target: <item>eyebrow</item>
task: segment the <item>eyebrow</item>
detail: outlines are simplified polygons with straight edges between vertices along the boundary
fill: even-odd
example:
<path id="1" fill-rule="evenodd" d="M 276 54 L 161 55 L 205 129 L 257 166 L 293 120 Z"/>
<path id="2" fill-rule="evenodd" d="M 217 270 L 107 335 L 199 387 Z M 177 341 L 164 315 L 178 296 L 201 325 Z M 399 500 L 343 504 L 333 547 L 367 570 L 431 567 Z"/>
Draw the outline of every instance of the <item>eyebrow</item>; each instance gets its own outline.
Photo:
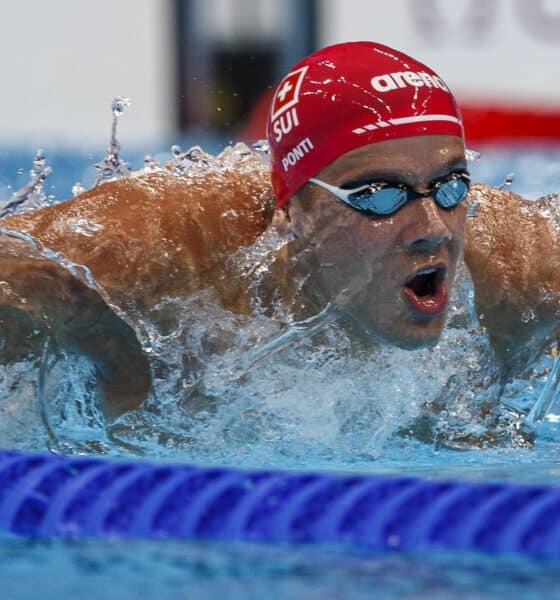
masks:
<path id="1" fill-rule="evenodd" d="M 412 182 L 406 180 L 403 176 L 402 172 L 381 171 L 371 172 L 363 175 L 359 175 L 348 179 L 341 185 L 346 188 L 356 187 L 360 185 L 373 182 L 403 184 L 407 185 Z M 454 158 L 440 165 L 438 169 L 431 175 L 429 183 L 431 184 L 452 173 L 458 171 L 468 172 L 466 159 L 462 158 Z"/>

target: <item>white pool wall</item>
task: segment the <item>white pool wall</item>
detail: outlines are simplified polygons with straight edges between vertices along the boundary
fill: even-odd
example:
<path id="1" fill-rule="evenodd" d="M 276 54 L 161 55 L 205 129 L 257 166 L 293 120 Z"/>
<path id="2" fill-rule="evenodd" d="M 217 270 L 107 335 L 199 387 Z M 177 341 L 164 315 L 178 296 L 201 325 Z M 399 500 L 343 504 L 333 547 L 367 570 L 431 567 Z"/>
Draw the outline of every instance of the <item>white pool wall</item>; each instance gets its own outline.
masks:
<path id="1" fill-rule="evenodd" d="M 15 2 L 3 2 L 0 8 L 1 25 L 0 46 L 2 85 L 0 105 L 0 140 L 42 145 L 46 141 L 91 147 L 108 139 L 111 99 L 117 95 L 132 97 L 134 105 L 120 125 L 120 135 L 130 143 L 162 138 L 170 133 L 175 121 L 172 3 L 162 0 L 50 0 L 43 2 L 32 0 L 19 0 Z"/>

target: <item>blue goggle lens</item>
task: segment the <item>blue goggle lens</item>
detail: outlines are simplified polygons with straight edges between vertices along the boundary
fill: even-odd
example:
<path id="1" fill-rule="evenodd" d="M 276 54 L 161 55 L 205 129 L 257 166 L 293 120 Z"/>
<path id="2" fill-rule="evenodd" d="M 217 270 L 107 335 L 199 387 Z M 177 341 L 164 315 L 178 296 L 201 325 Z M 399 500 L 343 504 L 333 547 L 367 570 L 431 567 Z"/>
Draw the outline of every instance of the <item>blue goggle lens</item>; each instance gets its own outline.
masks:
<path id="1" fill-rule="evenodd" d="M 393 213 L 400 209 L 408 200 L 408 194 L 406 189 L 395 187 L 384 187 L 380 189 L 349 195 L 349 200 L 355 208 L 364 211 L 368 211 L 380 215 L 388 215 Z"/>
<path id="2" fill-rule="evenodd" d="M 353 207 L 358 210 L 379 215 L 389 215 L 399 210 L 409 199 L 411 195 L 415 197 L 420 196 L 402 187 L 385 186 L 377 189 L 365 190 L 349 195 L 347 202 Z M 467 195 L 469 188 L 468 184 L 464 179 L 458 178 L 454 178 L 440 185 L 432 192 L 437 203 L 444 208 L 451 208 L 458 205 Z"/>
<path id="3" fill-rule="evenodd" d="M 437 203 L 444 208 L 450 208 L 455 206 L 461 202 L 467 195 L 469 188 L 465 180 L 461 179 L 453 179 L 443 184 L 436 190 L 435 197 Z"/>

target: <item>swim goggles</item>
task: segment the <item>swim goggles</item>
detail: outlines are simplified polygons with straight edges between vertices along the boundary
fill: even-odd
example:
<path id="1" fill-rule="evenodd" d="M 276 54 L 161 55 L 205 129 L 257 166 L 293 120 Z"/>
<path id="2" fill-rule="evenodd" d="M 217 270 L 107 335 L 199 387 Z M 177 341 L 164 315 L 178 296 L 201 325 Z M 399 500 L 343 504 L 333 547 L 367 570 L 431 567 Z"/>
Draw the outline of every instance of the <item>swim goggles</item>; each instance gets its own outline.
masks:
<path id="1" fill-rule="evenodd" d="M 456 206 L 464 200 L 469 190 L 470 178 L 467 173 L 453 173 L 446 179 L 436 183 L 431 189 L 424 193 L 417 192 L 403 184 L 395 184 L 376 182 L 349 189 L 343 189 L 314 178 L 309 179 L 308 181 L 328 191 L 345 204 L 354 209 L 365 214 L 382 216 L 393 214 L 409 201 L 419 197 L 433 197 L 437 204 L 444 208 L 451 208 Z"/>

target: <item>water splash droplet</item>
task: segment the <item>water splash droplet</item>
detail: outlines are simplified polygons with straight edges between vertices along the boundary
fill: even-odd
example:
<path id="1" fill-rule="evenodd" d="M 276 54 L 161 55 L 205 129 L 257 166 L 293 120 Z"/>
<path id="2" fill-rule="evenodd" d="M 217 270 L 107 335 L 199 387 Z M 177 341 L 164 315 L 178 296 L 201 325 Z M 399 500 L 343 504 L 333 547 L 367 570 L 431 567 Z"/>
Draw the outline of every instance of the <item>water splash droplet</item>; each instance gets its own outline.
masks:
<path id="1" fill-rule="evenodd" d="M 467 220 L 468 219 L 472 219 L 476 218 L 480 204 L 479 202 L 474 201 L 469 204 L 466 215 Z"/>
<path id="2" fill-rule="evenodd" d="M 157 160 L 155 160 L 151 154 L 146 154 L 144 157 L 143 161 L 144 165 L 144 170 L 145 172 L 149 172 L 156 171 L 161 169 L 161 166 Z"/>
<path id="3" fill-rule="evenodd" d="M 118 120 L 124 111 L 131 103 L 130 99 L 121 97 L 117 97 L 112 101 L 111 108 L 113 115 L 110 143 L 106 153 L 102 161 L 94 165 L 98 172 L 95 185 L 105 182 L 126 177 L 130 174 L 130 168 L 127 162 L 123 161 L 119 156 L 121 148 L 120 144 L 117 139 L 117 126 Z"/>
<path id="4" fill-rule="evenodd" d="M 511 187 L 513 183 L 515 175 L 512 171 L 506 175 L 503 182 L 499 187 L 498 185 L 498 189 L 503 189 Z"/>
<path id="5" fill-rule="evenodd" d="M 481 153 L 475 150 L 473 150 L 466 148 L 465 151 L 465 158 L 470 161 L 477 161 L 481 158 Z"/>
<path id="6" fill-rule="evenodd" d="M 175 173 L 191 175 L 207 171 L 213 163 L 213 157 L 204 151 L 200 146 L 196 145 L 183 152 L 179 145 L 172 145 L 171 150 L 173 157 L 171 164 Z"/>
<path id="7" fill-rule="evenodd" d="M 43 207 L 49 204 L 44 188 L 44 182 L 52 174 L 52 168 L 48 165 L 43 149 L 38 149 L 34 158 L 30 174 L 30 180 L 16 192 L 12 196 L 7 202 L 0 206 L 0 218 L 13 214 L 18 214 Z"/>
<path id="8" fill-rule="evenodd" d="M 261 139 L 251 144 L 251 148 L 258 153 L 260 153 L 264 154 L 268 156 L 270 153 L 270 146 L 269 142 L 265 139 Z"/>
<path id="9" fill-rule="evenodd" d="M 76 197 L 84 192 L 85 190 L 80 181 L 77 181 L 73 186 L 71 191 L 72 191 L 73 196 Z"/>
<path id="10" fill-rule="evenodd" d="M 103 229 L 103 225 L 89 221 L 88 219 L 80 217 L 80 218 L 73 219 L 68 222 L 67 228 L 70 232 L 75 233 L 89 237 L 93 236 L 97 232 Z"/>
<path id="11" fill-rule="evenodd" d="M 131 99 L 124 97 L 117 97 L 112 100 L 111 108 L 114 116 L 117 118 L 121 116 L 125 109 L 131 105 Z"/>

